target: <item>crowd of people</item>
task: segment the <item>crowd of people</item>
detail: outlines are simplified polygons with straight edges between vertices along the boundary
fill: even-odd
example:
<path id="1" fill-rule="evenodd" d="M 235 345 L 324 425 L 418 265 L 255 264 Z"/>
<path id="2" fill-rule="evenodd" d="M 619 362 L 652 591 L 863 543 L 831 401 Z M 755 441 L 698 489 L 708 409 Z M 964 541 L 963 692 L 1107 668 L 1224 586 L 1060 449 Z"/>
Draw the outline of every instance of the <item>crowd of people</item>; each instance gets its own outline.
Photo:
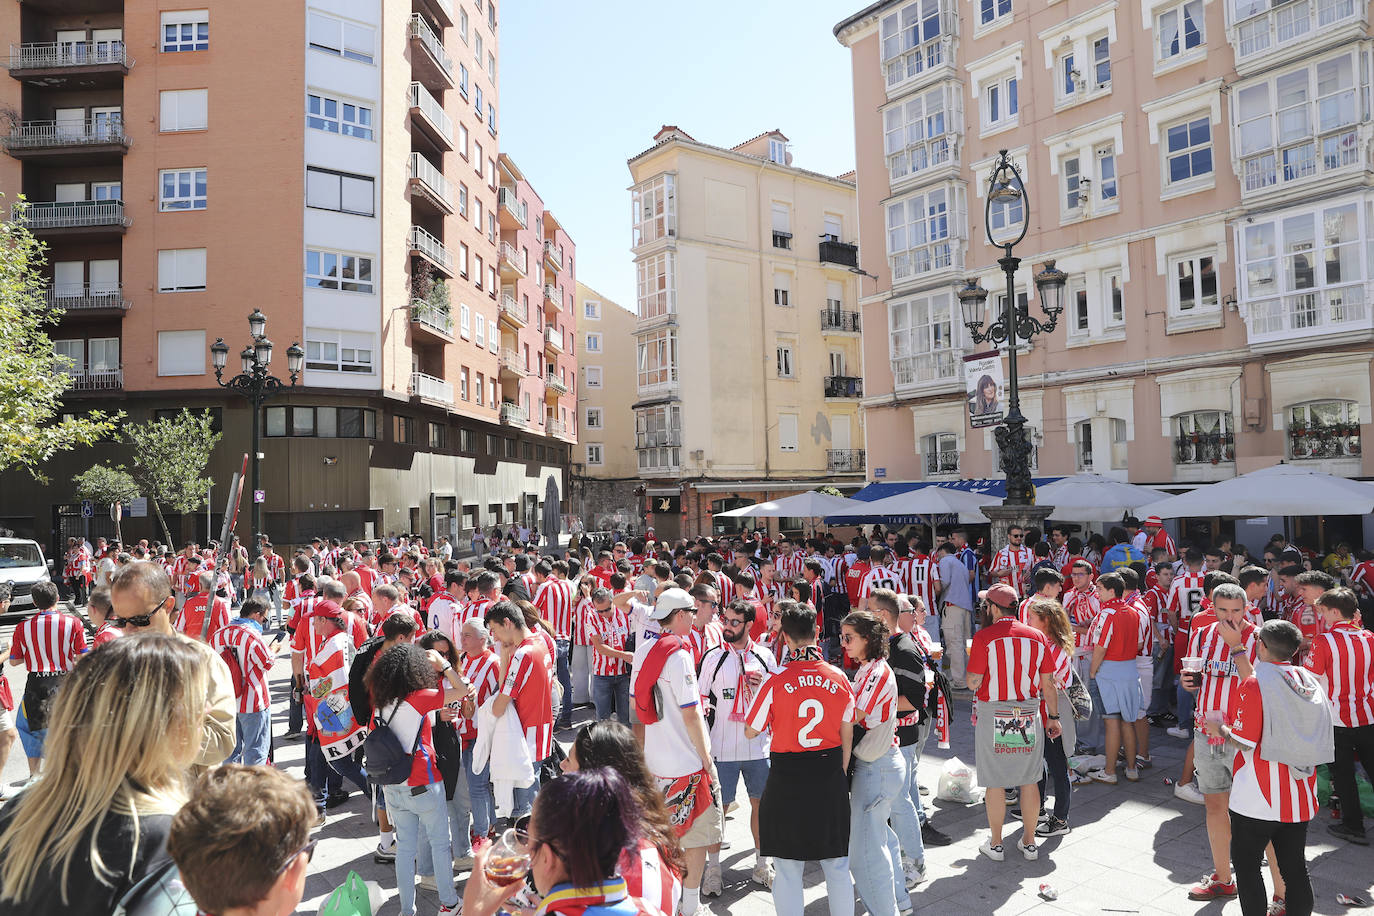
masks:
<path id="1" fill-rule="evenodd" d="M 445 537 L 430 549 L 417 537 L 356 544 L 317 538 L 281 557 L 265 538 L 253 563 L 242 545 L 71 544 L 65 570 L 75 613 L 64 612 L 54 583 L 33 586 L 35 609 L 0 655 L 28 672 L 18 704 L 0 676 L 0 768 L 17 736 L 34 778 L 0 809 L 0 916 L 59 899 L 65 913 L 108 913 L 183 886 L 205 913 L 291 913 L 300 899 L 317 829 L 356 788 L 378 825 L 374 860 L 393 864 L 402 915 L 416 913 L 416 885 L 436 891 L 441 913 L 488 916 L 514 894 L 543 911 L 710 916 L 706 899 L 723 894 L 723 824 L 730 810 L 749 816 L 749 881 L 770 891 L 778 914 L 800 916 L 805 862 L 820 863 L 831 913 L 850 916 L 858 899 L 875 916 L 911 912 L 927 877 L 926 847 L 953 842 L 930 821 L 917 771 L 931 735 L 948 748 L 952 729 L 971 728 L 988 825 L 982 856 L 1039 858 L 1043 841 L 1070 833 L 1073 786 L 1138 781 L 1151 760 L 1152 730 L 1190 741 L 1174 795 L 1204 807 L 1212 863 L 1189 896 L 1200 901 L 1239 896 L 1244 914 L 1309 916 L 1313 907 L 1305 856 L 1306 827 L 1317 816 L 1316 766 L 1329 763 L 1342 817 L 1330 833 L 1366 845 L 1354 764 L 1374 759 L 1374 636 L 1362 624 L 1374 592 L 1374 563 L 1366 555 L 1321 561 L 1277 537 L 1255 560 L 1224 543 L 1176 545 L 1155 517 L 1087 538 L 1013 526 L 995 553 L 956 527 L 930 543 L 919 530 L 875 530 L 853 538 L 770 539 L 764 532 L 665 543 L 646 538 L 547 549 L 520 529 L 460 558 Z M 283 652 L 291 657 L 286 721 L 272 721 L 271 669 Z M 272 767 L 276 745 L 304 742 L 304 781 Z M 591 721 L 573 731 L 576 707 L 592 708 Z M 1260 875 L 1267 854 L 1272 891 Z"/>

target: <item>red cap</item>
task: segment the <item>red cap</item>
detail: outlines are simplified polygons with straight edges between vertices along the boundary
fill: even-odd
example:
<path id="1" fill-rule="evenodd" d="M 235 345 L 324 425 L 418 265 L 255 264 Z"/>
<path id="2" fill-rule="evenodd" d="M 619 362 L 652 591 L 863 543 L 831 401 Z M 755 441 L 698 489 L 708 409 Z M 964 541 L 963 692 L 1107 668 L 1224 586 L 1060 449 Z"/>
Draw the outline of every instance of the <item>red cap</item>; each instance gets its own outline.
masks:
<path id="1" fill-rule="evenodd" d="M 344 619 L 346 613 L 342 607 L 332 600 L 325 599 L 316 603 L 312 610 L 312 616 L 340 620 Z"/>
<path id="2" fill-rule="evenodd" d="M 979 592 L 979 598 L 987 601 L 1003 609 L 1011 609 L 1017 605 L 1019 598 L 1018 594 L 1011 586 L 1004 584 L 997 584 L 986 590 Z"/>
<path id="3" fill-rule="evenodd" d="M 1150 516 L 1142 523 L 1147 527 L 1162 527 L 1162 520 L 1157 516 Z"/>

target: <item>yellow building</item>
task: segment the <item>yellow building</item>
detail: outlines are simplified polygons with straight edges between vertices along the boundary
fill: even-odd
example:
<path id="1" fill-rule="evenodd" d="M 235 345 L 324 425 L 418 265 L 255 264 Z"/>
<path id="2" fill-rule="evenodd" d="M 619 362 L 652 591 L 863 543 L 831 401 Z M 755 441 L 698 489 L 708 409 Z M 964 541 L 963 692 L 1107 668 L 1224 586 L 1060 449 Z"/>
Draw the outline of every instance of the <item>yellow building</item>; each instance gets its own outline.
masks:
<path id="1" fill-rule="evenodd" d="M 644 481 L 646 522 L 661 538 L 709 532 L 713 513 L 827 484 L 861 483 L 865 464 L 860 409 L 863 371 L 857 303 L 856 192 L 852 176 L 832 177 L 793 166 L 786 136 L 774 129 L 729 149 L 701 143 L 677 127 L 665 126 L 654 137 L 654 146 L 631 159 L 634 257 L 637 280 L 634 423 L 637 472 Z M 784 530 L 801 527 L 798 521 L 781 520 Z"/>
<path id="2" fill-rule="evenodd" d="M 577 391 L 578 420 L 583 441 L 574 452 L 572 466 L 571 511 L 579 516 L 588 530 L 641 527 L 639 476 L 635 446 L 635 420 L 632 405 L 636 399 L 636 373 L 633 354 L 636 314 L 580 282 L 576 283 L 577 349 L 581 376 Z"/>

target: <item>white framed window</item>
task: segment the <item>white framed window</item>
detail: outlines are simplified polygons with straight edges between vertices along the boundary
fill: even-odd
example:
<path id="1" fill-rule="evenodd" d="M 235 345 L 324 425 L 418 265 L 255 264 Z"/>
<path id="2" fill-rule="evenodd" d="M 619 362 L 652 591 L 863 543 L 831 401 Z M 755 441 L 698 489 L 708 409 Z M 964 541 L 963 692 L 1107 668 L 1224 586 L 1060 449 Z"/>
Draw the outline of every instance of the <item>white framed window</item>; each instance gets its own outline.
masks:
<path id="1" fill-rule="evenodd" d="M 584 425 L 586 429 L 599 429 L 603 428 L 603 417 L 602 408 L 598 407 L 588 407 L 585 412 L 585 420 Z"/>
<path id="2" fill-rule="evenodd" d="M 1069 334 L 1086 334 L 1090 330 L 1091 322 L 1091 315 L 1087 288 L 1082 278 L 1072 278 L 1067 287 L 1067 296 L 1071 320 Z"/>
<path id="3" fill-rule="evenodd" d="M 771 162 L 786 165 L 787 147 L 785 141 L 775 138 L 770 138 L 768 148 L 768 157 Z"/>
<path id="4" fill-rule="evenodd" d="M 956 220 L 951 219 L 951 197 L 956 193 L 953 187 L 941 186 L 928 189 L 888 205 L 886 213 L 887 235 L 887 250 L 894 282 L 907 279 L 936 270 L 961 265 L 955 258 L 956 246 L 951 245 L 951 237 L 962 237 L 962 199 L 957 199 Z"/>
<path id="5" fill-rule="evenodd" d="M 469 135 L 467 127 L 460 121 L 455 126 L 456 149 L 461 156 L 466 160 L 469 156 Z"/>
<path id="6" fill-rule="evenodd" d="M 186 90 L 166 90 L 159 93 L 160 116 L 159 129 L 163 132 L 206 130 L 208 125 L 208 89 L 188 89 Z"/>
<path id="7" fill-rule="evenodd" d="M 375 337 L 368 333 L 332 329 L 306 328 L 306 368 L 312 370 L 370 374 L 374 372 Z"/>
<path id="8" fill-rule="evenodd" d="M 789 413 L 780 413 L 778 417 L 778 442 L 780 451 L 793 452 L 798 451 L 798 440 L 799 418 L 797 414 Z"/>
<path id="9" fill-rule="evenodd" d="M 308 44 L 311 49 L 339 56 L 346 59 L 370 64 L 374 62 L 376 46 L 376 30 L 371 26 L 347 20 L 312 9 L 308 12 L 307 29 Z"/>
<path id="10" fill-rule="evenodd" d="M 601 333 L 587 333 L 585 336 L 585 348 L 588 353 L 597 353 L 601 352 Z"/>
<path id="11" fill-rule="evenodd" d="M 790 295 L 791 275 L 785 272 L 775 271 L 773 275 L 773 305 L 778 306 L 790 306 Z"/>
<path id="12" fill-rule="evenodd" d="M 895 384 L 899 386 L 956 380 L 961 376 L 963 351 L 956 341 L 955 334 L 960 325 L 956 317 L 957 306 L 950 290 L 939 290 L 891 302 L 888 311 L 890 357 Z"/>
<path id="13" fill-rule="evenodd" d="M 485 348 L 486 344 L 486 323 L 484 318 L 480 318 L 475 322 L 474 335 L 474 343 L 480 349 Z"/>
<path id="14" fill-rule="evenodd" d="M 1012 10 L 1011 0 L 979 0 L 978 7 L 978 22 L 980 26 L 987 26 L 1004 18 L 1011 16 Z"/>
<path id="15" fill-rule="evenodd" d="M 1170 294 L 1170 309 L 1173 314 L 1184 316 L 1218 310 L 1217 278 L 1215 260 L 1213 253 L 1196 253 L 1169 259 L 1169 274 L 1172 279 Z"/>
<path id="16" fill-rule="evenodd" d="M 1175 433 L 1175 465 L 1210 465 L 1235 461 L 1233 417 L 1230 411 L 1214 411 L 1194 411 L 1173 417 Z"/>
<path id="17" fill-rule="evenodd" d="M 794 368 L 794 350 L 791 343 L 779 343 L 776 348 L 776 365 L 778 378 L 790 379 L 795 378 Z"/>
<path id="18" fill-rule="evenodd" d="M 663 238 L 676 236 L 675 174 L 665 173 L 635 187 L 632 192 L 632 246 L 638 247 Z"/>
<path id="19" fill-rule="evenodd" d="M 1204 0 L 1186 0 L 1186 2 L 1160 9 L 1155 16 L 1157 42 L 1156 53 L 1158 62 L 1166 62 L 1179 59 L 1197 50 L 1200 55 L 1205 44 Z"/>
<path id="20" fill-rule="evenodd" d="M 848 377 L 846 356 L 843 350 L 831 349 L 828 354 L 829 364 L 829 375 L 833 377 Z"/>
<path id="21" fill-rule="evenodd" d="M 642 321 L 675 313 L 676 309 L 675 269 L 676 254 L 670 250 L 637 261 L 637 298 L 638 318 Z"/>
<path id="22" fill-rule="evenodd" d="M 1236 57 L 1238 61 L 1300 41 L 1317 31 L 1357 17 L 1365 12 L 1364 7 L 1350 0 L 1321 0 L 1291 4 L 1272 4 L 1263 0 L 1228 0 L 1229 21 L 1235 28 Z"/>
<path id="23" fill-rule="evenodd" d="M 1097 147 L 1094 151 L 1096 166 L 1097 196 L 1095 208 L 1099 213 L 1118 208 L 1118 185 L 1115 147 L 1112 143 Z"/>
<path id="24" fill-rule="evenodd" d="M 1212 129 L 1209 116 L 1205 113 L 1173 124 L 1165 125 L 1163 129 L 1165 154 L 1165 180 L 1167 186 L 1186 186 L 1189 182 L 1212 179 L 1214 166 Z"/>
<path id="25" fill-rule="evenodd" d="M 637 346 L 637 383 L 640 388 L 677 383 L 679 376 L 678 365 L 677 331 L 671 328 L 665 328 L 639 335 Z"/>
<path id="26" fill-rule="evenodd" d="M 473 223 L 480 231 L 483 224 L 484 209 L 482 201 L 480 197 L 472 196 L 471 201 L 473 212 Z"/>
<path id="27" fill-rule="evenodd" d="M 117 372 L 121 368 L 120 359 L 120 340 L 116 337 L 92 338 L 87 341 L 89 362 L 89 370 L 92 374 Z M 202 350 L 204 345 L 202 340 Z"/>
<path id="28" fill-rule="evenodd" d="M 496 78 L 496 59 L 493 53 L 488 52 L 487 59 L 487 69 L 490 80 L 495 84 Z"/>
<path id="29" fill-rule="evenodd" d="M 476 405 L 481 406 L 486 406 L 486 383 L 482 373 L 476 373 L 475 378 L 474 390 Z"/>
<path id="30" fill-rule="evenodd" d="M 1359 405 L 1356 401 L 1331 399 L 1315 401 L 1289 407 L 1287 413 L 1288 457 L 1297 460 L 1332 458 L 1356 458 L 1361 454 L 1360 417 Z"/>
<path id="31" fill-rule="evenodd" d="M 594 444 L 590 443 L 586 445 L 586 463 L 590 466 L 599 466 L 603 465 L 603 448 L 602 444 Z"/>
<path id="32" fill-rule="evenodd" d="M 459 312 L 459 330 L 461 339 L 470 339 L 471 335 L 471 308 L 466 304 L 461 302 Z"/>
<path id="33" fill-rule="evenodd" d="M 479 290 L 483 290 L 484 274 L 484 263 L 483 258 L 479 255 L 474 255 L 474 268 L 473 280 L 475 287 Z"/>
<path id="34" fill-rule="evenodd" d="M 168 53 L 208 50 L 209 45 L 209 10 L 194 10 L 169 11 L 161 13 L 161 25 L 162 31 L 161 52 Z"/>
<path id="35" fill-rule="evenodd" d="M 1006 74 L 981 86 L 982 126 L 984 131 L 998 130 L 1016 125 L 1019 121 L 1018 81 L 1016 75 Z"/>
<path id="36" fill-rule="evenodd" d="M 189 330 L 159 331 L 157 337 L 158 369 L 157 373 L 159 377 L 172 376 L 196 376 L 205 374 L 206 334 L 205 330 Z"/>
<path id="37" fill-rule="evenodd" d="M 602 388 L 602 367 L 598 366 L 588 366 L 585 370 L 585 383 L 588 388 Z"/>
<path id="38" fill-rule="evenodd" d="M 1104 311 L 1104 324 L 1110 327 L 1124 325 L 1124 304 L 1123 271 L 1119 268 L 1102 271 L 1102 278 L 1103 288 L 1102 299 Z"/>
<path id="39" fill-rule="evenodd" d="M 370 217 L 375 216 L 375 201 L 374 180 L 371 176 L 358 175 L 313 166 L 307 167 L 306 182 L 306 207 L 315 208 Z"/>
<path id="40" fill-rule="evenodd" d="M 920 441 L 926 477 L 957 475 L 959 471 L 958 435 L 949 431 L 922 436 Z"/>
<path id="41" fill-rule="evenodd" d="M 458 24 L 460 37 L 465 44 L 469 41 L 469 16 L 465 8 L 460 7 Z"/>
<path id="42" fill-rule="evenodd" d="M 771 206 L 772 246 L 779 249 L 790 249 L 792 237 L 791 224 L 791 208 L 788 203 L 774 201 Z"/>
<path id="43" fill-rule="evenodd" d="M 207 209 L 207 169 L 178 169 L 176 170 L 162 170 L 159 174 L 159 207 L 160 211 L 199 210 Z"/>
<path id="44" fill-rule="evenodd" d="M 597 300 L 584 300 L 584 319 L 589 320 L 601 320 L 601 303 Z"/>
<path id="45" fill-rule="evenodd" d="M 459 395 L 461 400 L 465 401 L 469 401 L 470 372 L 467 366 L 460 367 L 459 382 Z"/>
<path id="46" fill-rule="evenodd" d="M 1093 470 L 1094 464 L 1092 426 L 1092 420 L 1082 420 L 1075 425 L 1075 442 L 1076 464 L 1077 470 L 1081 472 L 1089 472 Z"/>
<path id="47" fill-rule="evenodd" d="M 72 375 L 85 375 L 85 339 L 66 339 L 64 340 L 53 340 L 54 352 L 58 359 L 58 369 Z"/>
<path id="48" fill-rule="evenodd" d="M 371 256 L 317 249 L 307 249 L 305 267 L 306 287 L 369 294 L 374 293 L 374 287 Z"/>
<path id="49" fill-rule="evenodd" d="M 206 248 L 188 249 L 160 250 L 158 254 L 158 292 L 198 291 L 206 289 Z"/>
<path id="50" fill-rule="evenodd" d="M 958 113 L 962 98 L 946 85 L 940 85 L 884 110 L 885 153 L 889 170 L 889 179 L 894 181 L 952 161 Z"/>
<path id="51" fill-rule="evenodd" d="M 883 17 L 880 24 L 881 60 L 886 85 L 889 90 L 932 69 L 951 62 L 943 39 L 954 33 L 957 8 L 953 0 L 914 0 Z"/>
<path id="52" fill-rule="evenodd" d="M 484 113 L 483 100 L 484 102 L 483 89 L 477 85 L 474 89 L 475 98 L 474 105 L 475 114 L 479 122 L 483 120 Z"/>
<path id="53" fill-rule="evenodd" d="M 1128 429 L 1126 421 L 1120 418 L 1109 418 L 1109 429 L 1111 446 L 1110 461 L 1112 470 L 1124 470 L 1128 468 L 1128 441 L 1127 437 Z"/>
<path id="54" fill-rule="evenodd" d="M 1060 159 L 1060 174 L 1063 190 L 1061 197 L 1062 214 L 1067 218 L 1079 217 L 1084 211 L 1084 206 L 1088 198 L 1079 157 L 1074 155 Z"/>
<path id="55" fill-rule="evenodd" d="M 497 353 L 499 349 L 499 332 L 497 323 L 493 320 L 488 320 L 488 350 L 492 353 Z"/>
<path id="56" fill-rule="evenodd" d="M 1079 64 L 1074 51 L 1070 50 L 1060 55 L 1057 60 L 1058 80 L 1057 95 L 1061 101 L 1075 98 L 1086 89 L 1085 79 L 1079 69 Z"/>
<path id="57" fill-rule="evenodd" d="M 366 140 L 373 140 L 373 111 L 370 105 L 314 93 L 307 93 L 307 124 L 310 128 Z"/>

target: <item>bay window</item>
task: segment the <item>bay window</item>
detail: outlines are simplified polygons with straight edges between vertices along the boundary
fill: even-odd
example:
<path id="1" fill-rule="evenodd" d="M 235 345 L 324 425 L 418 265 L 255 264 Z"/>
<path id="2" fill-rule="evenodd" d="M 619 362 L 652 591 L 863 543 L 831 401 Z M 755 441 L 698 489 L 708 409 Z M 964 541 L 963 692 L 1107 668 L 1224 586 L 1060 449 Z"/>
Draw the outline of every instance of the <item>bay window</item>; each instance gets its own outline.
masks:
<path id="1" fill-rule="evenodd" d="M 917 174 L 929 168 L 954 161 L 954 139 L 960 95 L 952 94 L 949 86 L 942 85 L 912 97 L 884 111 L 885 152 L 891 181 Z"/>
<path id="2" fill-rule="evenodd" d="M 638 316 L 641 321 L 675 313 L 675 253 L 666 251 L 637 261 L 637 294 Z"/>
<path id="3" fill-rule="evenodd" d="M 641 388 L 658 385 L 674 384 L 678 381 L 677 342 L 676 331 L 670 328 L 644 334 L 639 337 L 637 348 L 637 370 L 638 386 Z"/>
<path id="4" fill-rule="evenodd" d="M 664 238 L 676 235 L 675 174 L 665 173 L 632 189 L 632 222 L 633 228 L 632 245 L 636 247 Z"/>
<path id="5" fill-rule="evenodd" d="M 914 0 L 882 18 L 880 28 L 882 66 L 886 84 L 889 90 L 951 60 L 943 41 L 953 32 L 953 15 L 957 12 L 952 0 Z"/>
<path id="6" fill-rule="evenodd" d="M 951 238 L 962 238 L 962 188 L 946 186 L 930 189 L 887 205 L 887 250 L 894 282 L 909 279 L 933 271 L 961 265 L 963 258 L 956 258 L 957 246 L 951 244 Z M 951 220 L 951 204 L 954 204 L 954 221 Z"/>
<path id="7" fill-rule="evenodd" d="M 889 335 L 890 357 L 896 386 L 905 386 L 933 382 L 958 380 L 961 366 L 962 348 L 954 338 L 959 326 L 956 305 L 951 291 L 940 290 L 893 302 L 889 306 Z"/>
<path id="8" fill-rule="evenodd" d="M 1301 0 L 1284 3 L 1267 0 L 1230 0 L 1228 7 L 1231 22 L 1235 29 L 1236 58 L 1240 60 L 1280 48 L 1302 39 L 1317 29 L 1324 28 L 1355 18 L 1358 11 L 1362 10 L 1354 0 Z"/>

